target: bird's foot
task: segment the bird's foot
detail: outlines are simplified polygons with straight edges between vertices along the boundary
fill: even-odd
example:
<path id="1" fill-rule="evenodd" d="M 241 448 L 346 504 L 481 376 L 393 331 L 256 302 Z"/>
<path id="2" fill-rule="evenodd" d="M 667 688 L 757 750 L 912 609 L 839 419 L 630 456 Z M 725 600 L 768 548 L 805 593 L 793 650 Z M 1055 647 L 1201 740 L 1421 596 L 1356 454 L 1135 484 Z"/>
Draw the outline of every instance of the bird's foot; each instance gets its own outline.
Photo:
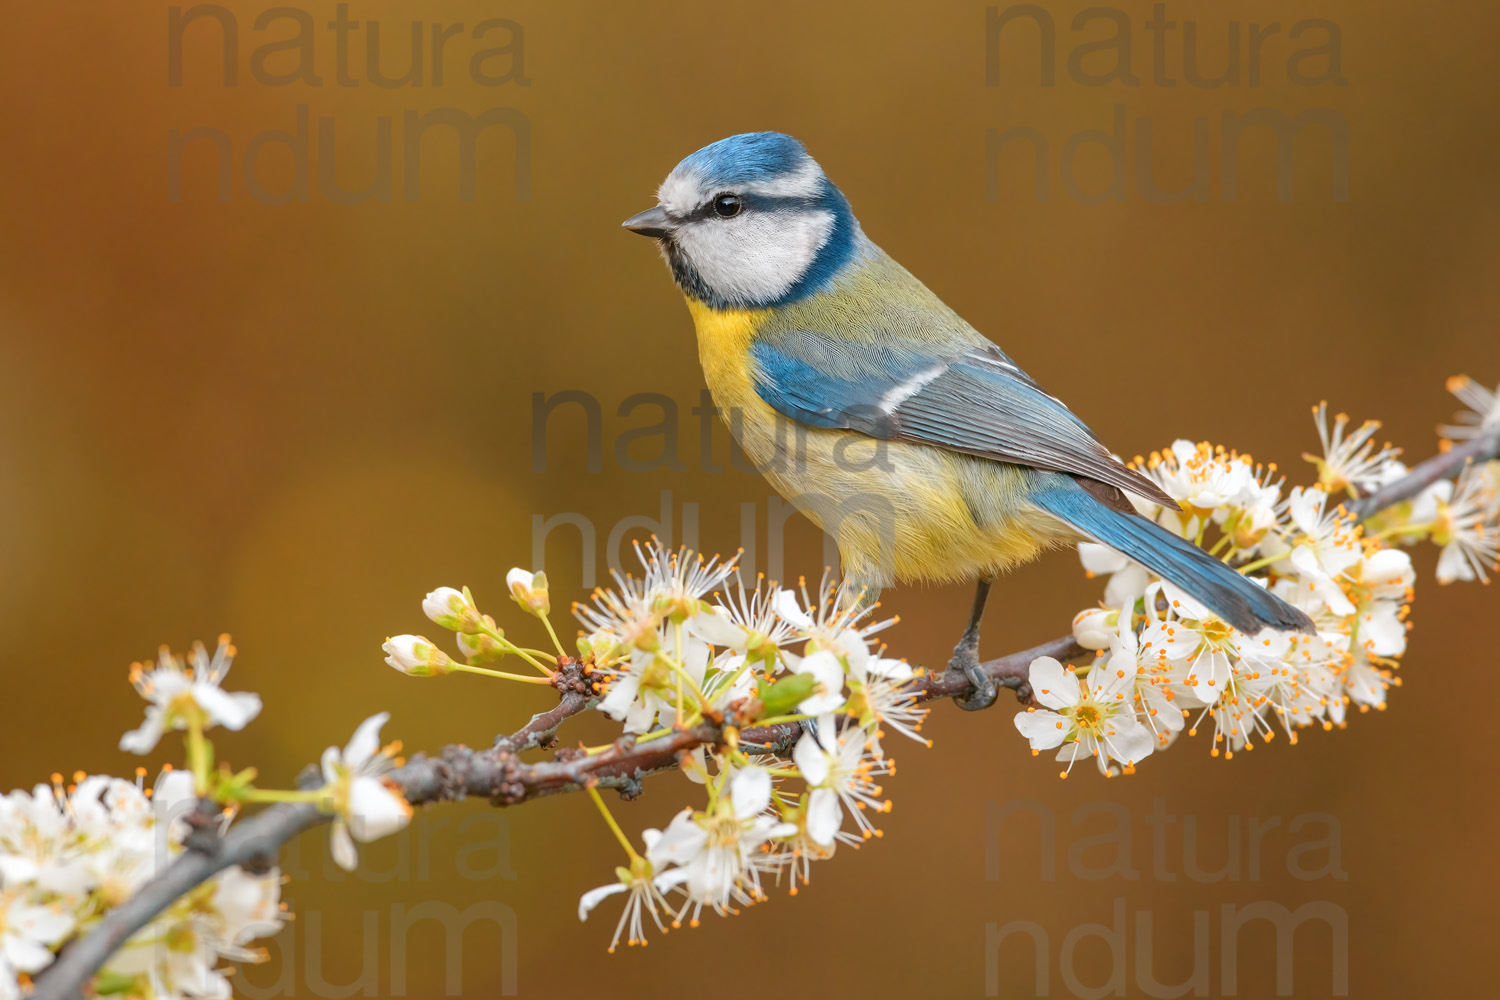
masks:
<path id="1" fill-rule="evenodd" d="M 948 665 L 948 669 L 961 671 L 974 688 L 970 693 L 953 696 L 953 700 L 962 710 L 975 711 L 986 709 L 994 704 L 998 695 L 998 687 L 995 681 L 984 672 L 979 662 L 977 650 L 977 638 L 972 640 L 967 636 L 955 648 L 953 656 Z"/>

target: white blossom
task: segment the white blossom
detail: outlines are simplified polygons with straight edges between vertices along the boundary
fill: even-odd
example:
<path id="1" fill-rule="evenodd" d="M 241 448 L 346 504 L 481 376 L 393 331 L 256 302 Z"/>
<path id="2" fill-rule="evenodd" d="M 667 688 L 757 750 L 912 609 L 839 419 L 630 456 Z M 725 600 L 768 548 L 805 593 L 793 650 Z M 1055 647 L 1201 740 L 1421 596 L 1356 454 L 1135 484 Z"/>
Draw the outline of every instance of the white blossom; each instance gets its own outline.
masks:
<path id="1" fill-rule="evenodd" d="M 652 650 L 631 649 L 624 666 L 599 670 L 608 687 L 598 707 L 601 712 L 623 723 L 626 732 L 647 733 L 659 718 L 675 716 L 675 698 L 679 686 L 689 692 L 692 684 L 701 687 L 705 679 L 710 653 L 709 645 L 684 633 L 679 656 L 678 630 L 668 630 L 658 647 Z"/>
<path id="2" fill-rule="evenodd" d="M 145 719 L 140 727 L 125 734 L 120 741 L 120 749 L 140 754 L 151 752 L 167 729 L 187 729 L 193 719 L 206 729 L 219 724 L 230 730 L 240 730 L 259 714 L 262 706 L 259 696 L 252 693 L 231 693 L 223 691 L 220 686 L 231 667 L 235 652 L 228 635 L 222 635 L 212 659 L 202 643 L 195 643 L 188 664 L 181 663 L 164 645 L 155 664 L 133 665 L 130 676 L 131 682 L 148 702 Z"/>
<path id="3" fill-rule="evenodd" d="M 794 633 L 794 626 L 777 613 L 777 599 L 782 592 L 790 595 L 791 591 L 778 591 L 774 584 L 759 583 L 753 588 L 746 588 L 742 579 L 737 579 L 734 588 L 730 589 L 713 606 L 705 608 L 685 622 L 690 634 L 712 644 L 746 654 L 752 659 L 776 667 L 778 650 Z"/>
<path id="4" fill-rule="evenodd" d="M 1438 583 L 1445 584 L 1456 581 L 1489 580 L 1489 572 L 1500 572 L 1500 489 L 1488 481 L 1487 467 L 1468 466 L 1456 483 L 1445 481 L 1435 485 L 1433 492 L 1433 540 L 1442 547 L 1435 574 Z"/>
<path id="5" fill-rule="evenodd" d="M 1321 488 L 1298 488 L 1292 490 L 1287 507 L 1292 521 L 1301 534 L 1292 543 L 1289 560 L 1293 568 L 1336 614 L 1346 615 L 1354 613 L 1354 607 L 1338 582 L 1363 557 L 1358 535 L 1342 508 L 1325 513 L 1328 496 Z"/>
<path id="6" fill-rule="evenodd" d="M 1382 425 L 1377 421 L 1367 420 L 1351 433 L 1344 434 L 1350 419 L 1347 414 L 1336 414 L 1332 428 L 1328 427 L 1326 401 L 1312 409 L 1322 448 L 1322 455 L 1305 454 L 1303 458 L 1315 464 L 1318 470 L 1318 485 L 1331 494 L 1346 490 L 1355 495 L 1361 495 L 1379 486 L 1385 474 L 1387 462 L 1401 453 L 1387 443 L 1377 451 L 1373 436 Z"/>
<path id="7" fill-rule="evenodd" d="M 251 874 L 236 866 L 229 869 L 214 883 L 214 891 L 208 903 L 209 918 L 216 939 L 238 947 L 254 939 L 273 936 L 279 931 L 284 917 L 280 907 L 281 877 L 276 868 L 262 874 Z"/>
<path id="8" fill-rule="evenodd" d="M 197 800 L 191 773 L 164 771 L 150 799 L 141 784 L 101 775 L 74 774 L 74 782 L 64 787 L 60 775 L 28 792 L 15 790 L 0 800 L 0 985 L 0 997 L 16 996 L 17 974 L 34 974 L 52 961 L 52 954 L 75 930 L 86 929 L 101 912 L 118 907 L 181 854 L 190 827 L 182 818 Z M 104 969 L 111 976 L 137 979 L 131 991 L 138 995 L 228 997 L 228 987 L 218 961 L 260 961 L 263 954 L 243 947 L 250 939 L 276 933 L 283 920 L 279 903 L 280 875 L 275 871 L 253 876 L 233 866 L 213 877 L 203 890 L 179 899 L 110 957 Z"/>
<path id="9" fill-rule="evenodd" d="M 750 669 L 747 655 L 741 652 L 727 651 L 714 658 L 703 687 L 709 706 L 723 712 L 732 702 L 749 697 L 756 692 L 756 678 Z"/>
<path id="10" fill-rule="evenodd" d="M 1126 695 L 1136 676 L 1126 671 L 1111 672 L 1097 667 L 1089 671 L 1086 682 L 1065 669 L 1056 659 L 1041 656 L 1030 664 L 1029 677 L 1034 696 L 1043 708 L 1031 708 L 1014 716 L 1017 729 L 1028 739 L 1034 752 L 1060 747 L 1058 760 L 1071 766 L 1078 758 L 1093 755 L 1101 773 L 1109 773 L 1108 762 L 1111 758 L 1130 768 L 1155 750 L 1155 740 L 1150 731 L 1135 718 L 1133 703 Z"/>
<path id="11" fill-rule="evenodd" d="M 704 599 L 723 583 L 734 570 L 733 560 L 721 563 L 717 557 L 707 558 L 684 547 L 675 551 L 670 550 L 653 537 L 652 545 L 644 552 L 638 542 L 635 548 L 645 572 L 642 588 L 649 601 L 662 609 L 668 618 L 680 622 L 702 610 Z"/>
<path id="12" fill-rule="evenodd" d="M 232 995 L 226 972 L 218 966 L 221 960 L 252 963 L 266 960 L 266 953 L 243 946 L 250 941 L 278 933 L 285 918 L 279 903 L 281 876 L 275 869 L 263 874 L 252 874 L 233 866 L 214 878 L 208 896 L 180 899 L 129 939 L 107 962 L 104 970 L 115 977 L 135 977 L 145 982 L 147 994 L 155 997 L 228 998 Z"/>
<path id="13" fill-rule="evenodd" d="M 380 747 L 379 731 L 389 719 L 389 713 L 382 712 L 366 719 L 343 749 L 331 746 L 323 752 L 321 763 L 326 793 L 336 814 L 332 827 L 331 841 L 334 860 L 344 869 L 353 870 L 359 863 L 354 841 L 369 842 L 400 831 L 410 820 L 413 811 L 399 791 L 383 778 L 393 768 L 394 747 Z"/>
<path id="14" fill-rule="evenodd" d="M 1230 688 L 1233 678 L 1233 659 L 1246 637 L 1185 592 L 1164 580 L 1159 586 L 1174 616 L 1146 627 L 1141 636 L 1142 645 L 1178 668 L 1182 681 L 1204 705 L 1211 705 Z"/>
<path id="15" fill-rule="evenodd" d="M 1153 453 L 1147 463 L 1147 470 L 1158 482 L 1166 493 L 1187 507 L 1205 513 L 1234 502 L 1254 483 L 1254 469 L 1250 459 L 1212 447 L 1206 442 L 1197 444 L 1180 438 L 1165 452 Z"/>
<path id="16" fill-rule="evenodd" d="M 580 898 L 578 912 L 580 921 L 586 920 L 589 913 L 606 898 L 622 893 L 626 894 L 625 904 L 609 947 L 609 952 L 614 952 L 623 934 L 627 934 L 627 946 L 647 945 L 644 917 L 648 914 L 660 932 L 665 933 L 667 929 L 664 917 L 673 915 L 673 911 L 664 893 L 682 882 L 687 876 L 686 869 L 676 868 L 660 874 L 646 857 L 634 855 L 630 867 L 616 867 L 617 881 L 585 892 Z M 662 837 L 661 830 L 644 830 L 643 839 L 649 853 Z"/>
<path id="17" fill-rule="evenodd" d="M 1238 556 L 1254 555 L 1265 539 L 1274 535 L 1282 526 L 1281 486 L 1284 480 L 1270 481 L 1275 469 L 1257 467 L 1251 480 L 1237 498 L 1214 512 L 1212 518 L 1232 543 L 1232 551 Z"/>
<path id="18" fill-rule="evenodd" d="M 157 998 L 202 998 L 206 1000 L 230 1000 L 232 990 L 224 973 L 217 968 L 220 953 L 205 921 L 199 919 L 179 900 L 177 904 L 142 928 L 111 955 L 103 970 L 114 977 L 135 977 L 146 982 L 143 994 Z"/>
<path id="19" fill-rule="evenodd" d="M 834 587 L 824 581 L 816 595 L 809 595 L 804 586 L 800 593 L 790 590 L 779 590 L 773 599 L 778 616 L 791 627 L 793 635 L 806 641 L 805 651 L 809 654 L 820 651 L 833 652 L 852 671 L 859 671 L 872 654 L 871 637 L 892 625 L 895 620 L 867 621 L 874 609 L 864 601 L 864 591 L 851 589 L 847 583 Z"/>
<path id="20" fill-rule="evenodd" d="M 809 836 L 822 848 L 832 847 L 846 811 L 851 815 L 863 838 L 880 835 L 867 815 L 868 811 L 890 811 L 890 800 L 881 798 L 882 789 L 874 779 L 891 771 L 893 764 L 886 758 L 876 755 L 862 727 L 850 727 L 840 734 L 835 728 L 833 715 L 824 715 L 817 720 L 816 735 L 807 732 L 800 738 L 793 751 L 793 759 L 810 790 L 806 823 Z"/>
<path id="21" fill-rule="evenodd" d="M 1407 643 L 1406 610 L 1415 576 L 1409 555 L 1402 550 L 1386 548 L 1370 551 L 1352 572 L 1355 581 L 1352 590 L 1360 598 L 1357 610 L 1357 634 L 1360 646 L 1379 657 L 1401 656 L 1405 651 Z"/>
<path id="22" fill-rule="evenodd" d="M 869 660 L 861 671 L 848 676 L 849 697 L 845 709 L 870 736 L 875 755 L 882 754 L 880 740 L 885 734 L 880 726 L 888 726 L 904 736 L 930 747 L 932 742 L 919 734 L 929 710 L 916 703 L 916 695 L 908 686 L 917 674 L 905 661 L 877 656 Z"/>
<path id="23" fill-rule="evenodd" d="M 1473 439 L 1500 429 L 1500 385 L 1493 391 L 1476 383 L 1466 375 L 1458 375 L 1447 379 L 1447 389 L 1469 408 L 1456 416 L 1456 424 L 1440 426 L 1437 431 L 1447 438 L 1458 440 Z"/>
<path id="24" fill-rule="evenodd" d="M 19 974 L 35 974 L 51 964 L 54 957 L 52 949 L 72 932 L 75 922 L 73 915 L 53 907 L 29 902 L 29 892 L 8 888 L 0 888 L 0 1000 L 12 1000 L 22 995 L 17 979 Z"/>
<path id="25" fill-rule="evenodd" d="M 765 814 L 771 800 L 772 777 L 764 768 L 753 766 L 737 770 L 728 781 L 728 787 L 709 811 L 696 812 L 689 808 L 676 815 L 661 836 L 648 849 L 647 858 L 659 872 L 672 864 L 682 869 L 681 884 L 688 897 L 677 919 L 691 909 L 694 926 L 705 905 L 724 915 L 736 904 L 747 905 L 764 897 L 760 877 L 777 870 L 782 863 L 781 856 L 761 849 L 770 839 L 794 835 L 796 827 Z"/>

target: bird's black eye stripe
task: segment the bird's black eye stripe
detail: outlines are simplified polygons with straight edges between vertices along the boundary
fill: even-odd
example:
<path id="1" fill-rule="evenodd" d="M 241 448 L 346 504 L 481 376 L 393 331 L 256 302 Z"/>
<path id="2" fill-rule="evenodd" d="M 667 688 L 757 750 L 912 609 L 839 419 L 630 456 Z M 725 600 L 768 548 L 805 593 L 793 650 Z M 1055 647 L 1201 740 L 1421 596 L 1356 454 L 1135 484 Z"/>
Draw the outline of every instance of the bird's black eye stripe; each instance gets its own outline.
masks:
<path id="1" fill-rule="evenodd" d="M 824 209 L 826 204 L 817 197 L 795 196 L 773 196 L 736 194 L 723 192 L 697 206 L 692 212 L 680 218 L 684 222 L 697 222 L 714 216 L 728 218 L 752 208 L 757 214 L 781 211 L 800 211 Z M 721 216 L 717 208 L 719 200 L 730 197 L 739 203 L 739 210 L 727 216 Z"/>
<path id="2" fill-rule="evenodd" d="M 712 207 L 714 214 L 721 218 L 731 218 L 739 214 L 743 206 L 742 198 L 732 193 L 723 193 L 713 198 Z"/>

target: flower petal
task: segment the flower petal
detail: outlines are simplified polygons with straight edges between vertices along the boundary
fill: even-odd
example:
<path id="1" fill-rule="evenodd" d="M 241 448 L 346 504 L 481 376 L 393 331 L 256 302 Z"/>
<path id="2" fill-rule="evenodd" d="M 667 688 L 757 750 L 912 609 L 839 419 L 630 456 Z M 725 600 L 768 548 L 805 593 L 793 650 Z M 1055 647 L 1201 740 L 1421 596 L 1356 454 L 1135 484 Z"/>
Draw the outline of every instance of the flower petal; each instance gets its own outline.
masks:
<path id="1" fill-rule="evenodd" d="M 804 733 L 795 746 L 793 752 L 793 759 L 805 782 L 810 786 L 821 785 L 826 778 L 829 770 L 827 757 L 817 738 L 812 733 Z"/>
<path id="2" fill-rule="evenodd" d="M 358 867 L 358 854 L 346 824 L 342 819 L 335 819 L 332 826 L 330 842 L 333 857 L 336 863 L 344 870 L 351 871 Z"/>
<path id="3" fill-rule="evenodd" d="M 145 718 L 141 726 L 124 734 L 120 739 L 119 746 L 121 750 L 138 754 L 145 754 L 151 752 L 159 742 L 164 730 L 164 712 L 155 706 L 147 707 Z"/>
<path id="4" fill-rule="evenodd" d="M 1210 610 L 1195 598 L 1169 581 L 1163 580 L 1163 594 L 1178 617 L 1201 621 L 1215 617 Z"/>
<path id="5" fill-rule="evenodd" d="M 358 841 L 367 842 L 393 834 L 407 825 L 412 815 L 411 806 L 378 777 L 355 777 L 350 784 L 348 800 L 348 820 L 351 833 Z"/>
<path id="6" fill-rule="evenodd" d="M 390 717 L 389 712 L 382 712 L 371 716 L 361 723 L 343 751 L 343 761 L 347 767 L 357 768 L 374 756 L 380 745 L 379 734 L 381 729 Z"/>
<path id="7" fill-rule="evenodd" d="M 771 803 L 772 779 L 769 771 L 762 767 L 751 765 L 737 770 L 730 781 L 730 794 L 736 818 L 743 820 L 760 813 Z"/>
<path id="8" fill-rule="evenodd" d="M 1039 703 L 1051 709 L 1063 709 L 1076 705 L 1079 699 L 1079 685 L 1076 678 L 1065 671 L 1060 662 L 1051 657 L 1040 657 L 1032 661 L 1029 668 L 1029 679 L 1034 695 Z"/>
<path id="9" fill-rule="evenodd" d="M 1127 716 L 1116 716 L 1113 721 L 1115 731 L 1105 739 L 1105 749 L 1111 757 L 1123 763 L 1130 764 L 1136 763 L 1150 755 L 1155 749 L 1156 741 L 1150 731 L 1136 720 Z"/>
<path id="10" fill-rule="evenodd" d="M 595 907 L 605 898 L 626 891 L 627 887 L 622 883 L 616 882 L 587 891 L 580 897 L 578 912 L 580 921 L 585 921 L 589 913 Z"/>
<path id="11" fill-rule="evenodd" d="M 706 840 L 706 832 L 694 821 L 692 808 L 684 807 L 672 820 L 653 845 L 648 845 L 648 860 L 658 867 L 668 863 L 684 863 L 699 852 Z"/>
<path id="12" fill-rule="evenodd" d="M 776 592 L 771 602 L 778 617 L 794 627 L 803 629 L 812 628 L 815 623 L 802 607 L 798 600 L 798 596 L 793 590 L 783 589 Z"/>
<path id="13" fill-rule="evenodd" d="M 703 611 L 687 619 L 685 623 L 685 628 L 689 635 L 715 646 L 744 651 L 747 641 L 746 630 L 732 621 L 723 613 L 715 609 Z"/>
<path id="14" fill-rule="evenodd" d="M 832 844 L 842 823 L 842 807 L 836 792 L 828 788 L 814 788 L 809 797 L 806 825 L 809 837 L 819 844 L 826 847 Z"/>
<path id="15" fill-rule="evenodd" d="M 791 668 L 798 673 L 811 673 L 818 682 L 820 690 L 800 703 L 799 710 L 802 714 L 819 715 L 833 711 L 845 704 L 846 698 L 843 692 L 844 682 L 844 667 L 837 655 L 830 651 L 822 650 L 802 658 Z"/>
<path id="16" fill-rule="evenodd" d="M 193 698 L 208 715 L 210 725 L 217 724 L 234 731 L 240 730 L 260 713 L 263 704 L 258 695 L 251 693 L 235 693 L 225 692 L 216 685 L 204 682 L 193 685 Z"/>
<path id="17" fill-rule="evenodd" d="M 1399 615 L 1399 607 L 1392 601 L 1377 601 L 1360 616 L 1359 638 L 1371 652 L 1378 656 L 1399 656 L 1405 652 L 1407 644 L 1407 630 Z"/>
<path id="18" fill-rule="evenodd" d="M 1018 712 L 1014 718 L 1014 723 L 1019 732 L 1029 741 L 1032 749 L 1041 750 L 1051 749 L 1060 745 L 1067 736 L 1069 725 L 1065 717 L 1054 712 L 1045 710 L 1038 710 L 1033 712 Z"/>
<path id="19" fill-rule="evenodd" d="M 1093 574 L 1113 574 L 1125 569 L 1130 564 L 1130 560 L 1116 550 L 1102 544 L 1090 542 L 1078 543 L 1078 551 L 1081 564 L 1086 571 Z"/>

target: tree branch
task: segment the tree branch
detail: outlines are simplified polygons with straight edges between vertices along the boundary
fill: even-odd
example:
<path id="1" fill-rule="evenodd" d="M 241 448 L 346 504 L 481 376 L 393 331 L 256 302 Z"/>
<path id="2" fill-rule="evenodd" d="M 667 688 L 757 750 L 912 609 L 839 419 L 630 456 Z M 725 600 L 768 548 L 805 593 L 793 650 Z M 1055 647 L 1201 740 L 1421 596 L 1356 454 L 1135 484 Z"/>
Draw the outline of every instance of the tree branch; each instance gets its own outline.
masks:
<path id="1" fill-rule="evenodd" d="M 521 752 L 553 744 L 559 725 L 595 704 L 590 683 L 577 661 L 564 660 L 553 682 L 561 694 L 559 704 L 484 751 L 451 744 L 433 758 L 420 753 L 388 776 L 413 806 L 478 797 L 498 807 L 594 785 L 615 789 L 627 799 L 640 794 L 645 777 L 676 768 L 685 752 L 725 741 L 726 723 L 706 722 L 642 742 L 626 735 L 596 754 L 580 749 L 560 749 L 552 761 L 524 762 Z M 36 981 L 34 1000 L 60 1000 L 84 997 L 84 989 L 111 954 L 182 895 L 231 865 L 262 871 L 273 865 L 280 846 L 296 835 L 333 818 L 312 803 L 274 804 L 234 824 L 222 837 L 206 821 L 217 806 L 208 802 L 185 853 L 80 939 L 69 944 Z M 1457 475 L 1468 462 L 1490 459 L 1500 454 L 1500 430 L 1455 447 L 1418 465 L 1405 477 L 1349 505 L 1361 519 L 1419 493 L 1434 482 Z M 1015 691 L 1022 704 L 1032 699 L 1027 679 L 1031 660 L 1046 655 L 1064 662 L 1093 655 L 1067 636 L 982 663 L 985 674 Z M 909 684 L 917 703 L 966 694 L 973 688 L 961 671 L 922 675 Z M 799 724 L 744 728 L 737 733 L 738 743 L 785 755 L 803 732 Z M 311 775 L 302 785 L 316 787 L 318 779 Z"/>
<path id="2" fill-rule="evenodd" d="M 1362 520 L 1386 508 L 1415 496 L 1436 482 L 1457 476 L 1469 462 L 1480 462 L 1496 458 L 1500 453 L 1500 427 L 1487 434 L 1475 438 L 1432 457 L 1410 470 L 1406 476 L 1350 504 L 1350 511 Z"/>

